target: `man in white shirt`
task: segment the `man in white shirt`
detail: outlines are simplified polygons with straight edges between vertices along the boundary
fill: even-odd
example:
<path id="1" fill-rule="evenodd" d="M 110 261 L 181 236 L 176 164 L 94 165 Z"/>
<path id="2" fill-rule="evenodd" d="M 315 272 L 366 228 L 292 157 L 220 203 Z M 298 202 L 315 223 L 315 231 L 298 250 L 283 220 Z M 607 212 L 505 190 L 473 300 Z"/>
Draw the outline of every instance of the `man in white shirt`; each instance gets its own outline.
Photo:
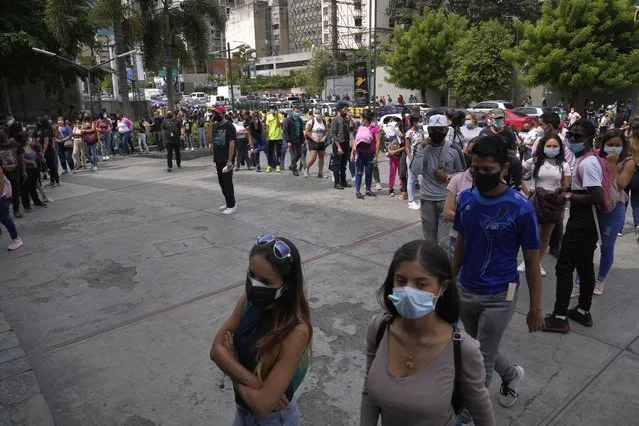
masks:
<path id="1" fill-rule="evenodd" d="M 579 113 L 575 111 L 575 107 L 571 107 L 570 112 L 568 115 L 568 119 L 569 123 L 568 127 L 571 127 L 577 120 L 581 119 L 581 117 Z"/>

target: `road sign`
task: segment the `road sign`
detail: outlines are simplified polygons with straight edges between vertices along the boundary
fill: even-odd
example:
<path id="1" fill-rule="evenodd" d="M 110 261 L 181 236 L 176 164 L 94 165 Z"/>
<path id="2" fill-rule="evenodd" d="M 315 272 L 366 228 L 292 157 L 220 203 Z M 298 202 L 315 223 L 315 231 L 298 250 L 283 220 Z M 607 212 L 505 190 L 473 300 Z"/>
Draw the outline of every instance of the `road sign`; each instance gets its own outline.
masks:
<path id="1" fill-rule="evenodd" d="M 162 78 L 166 78 L 166 69 L 163 68 L 158 71 L 158 77 Z M 176 78 L 178 74 L 176 69 L 173 69 L 172 74 L 173 78 Z"/>

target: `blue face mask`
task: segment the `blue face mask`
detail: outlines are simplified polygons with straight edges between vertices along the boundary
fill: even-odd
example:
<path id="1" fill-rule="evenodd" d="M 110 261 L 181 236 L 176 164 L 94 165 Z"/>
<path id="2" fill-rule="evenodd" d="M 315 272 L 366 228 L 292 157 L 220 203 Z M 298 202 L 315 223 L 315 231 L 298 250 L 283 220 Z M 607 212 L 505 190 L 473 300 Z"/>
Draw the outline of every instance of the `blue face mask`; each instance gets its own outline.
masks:
<path id="1" fill-rule="evenodd" d="M 619 147 L 605 146 L 604 148 L 604 152 L 607 154 L 614 152 L 618 155 L 620 155 L 622 151 L 623 147 Z"/>
<path id="2" fill-rule="evenodd" d="M 434 310 L 438 296 L 428 292 L 418 290 L 408 287 L 399 287 L 393 289 L 393 293 L 388 296 L 388 298 L 394 305 L 400 315 L 405 318 L 416 320 L 430 313 Z"/>
<path id="3" fill-rule="evenodd" d="M 560 149 L 558 148 L 544 148 L 544 154 L 549 158 L 554 158 L 558 156 L 560 152 Z"/>
<path id="4" fill-rule="evenodd" d="M 493 121 L 494 127 L 499 128 L 505 127 L 504 126 L 505 122 L 503 118 L 495 118 L 497 119 L 493 119 Z"/>
<path id="5" fill-rule="evenodd" d="M 575 154 L 581 153 L 585 148 L 585 142 L 581 142 L 579 143 L 568 143 L 568 145 L 567 146 L 570 151 Z"/>
<path id="6" fill-rule="evenodd" d="M 465 127 L 469 128 L 469 129 L 473 127 L 473 121 L 471 120 L 465 120 L 464 124 L 465 126 Z"/>

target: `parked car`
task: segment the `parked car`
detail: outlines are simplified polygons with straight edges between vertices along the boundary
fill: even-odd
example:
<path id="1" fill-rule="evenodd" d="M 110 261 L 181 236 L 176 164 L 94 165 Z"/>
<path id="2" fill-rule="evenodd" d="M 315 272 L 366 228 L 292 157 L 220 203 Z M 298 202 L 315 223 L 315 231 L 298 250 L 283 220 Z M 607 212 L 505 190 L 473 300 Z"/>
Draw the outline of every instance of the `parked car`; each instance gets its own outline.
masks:
<path id="1" fill-rule="evenodd" d="M 530 116 L 515 110 L 504 110 L 505 125 L 512 125 L 517 132 L 521 131 L 524 124 L 529 123 L 532 127 L 533 123 L 538 123 L 538 117 L 534 116 Z M 484 122 L 488 120 L 488 112 L 483 117 Z"/>
<path id="2" fill-rule="evenodd" d="M 548 112 L 552 112 L 552 108 L 548 107 L 526 106 L 528 107 L 523 107 L 515 108 L 514 111 L 520 112 L 529 116 L 531 116 L 540 117 L 543 113 Z"/>
<path id="3" fill-rule="evenodd" d="M 487 101 L 483 101 L 476 104 L 471 108 L 470 107 L 469 111 L 477 114 L 484 114 L 488 112 L 492 109 L 499 108 L 505 110 L 514 110 L 516 107 L 511 102 L 503 100 L 491 100 Z"/>

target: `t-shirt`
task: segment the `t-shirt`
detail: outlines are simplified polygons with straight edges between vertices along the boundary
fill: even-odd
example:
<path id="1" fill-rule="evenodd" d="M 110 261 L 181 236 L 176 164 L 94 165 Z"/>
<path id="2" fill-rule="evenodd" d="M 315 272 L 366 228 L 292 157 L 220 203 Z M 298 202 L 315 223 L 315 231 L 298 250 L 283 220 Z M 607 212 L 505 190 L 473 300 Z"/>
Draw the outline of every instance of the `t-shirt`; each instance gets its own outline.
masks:
<path id="1" fill-rule="evenodd" d="M 409 139 L 410 143 L 411 153 L 415 154 L 418 146 L 422 143 L 424 137 L 424 133 L 423 129 L 419 128 L 415 130 L 411 128 L 407 132 L 404 139 Z"/>
<path id="2" fill-rule="evenodd" d="M 0 143 L 0 166 L 3 169 L 15 169 L 18 165 L 18 160 L 20 156 L 24 154 L 24 150 L 19 143 L 10 138 L 9 143 L 5 144 Z"/>
<path id="3" fill-rule="evenodd" d="M 509 283 L 519 283 L 518 262 L 517 258 L 519 249 L 526 250 L 539 249 L 540 243 L 536 212 L 526 198 L 511 188 L 507 188 L 503 193 L 493 197 L 487 197 L 480 194 L 476 187 L 462 191 L 459 195 L 453 226 L 464 238 L 464 253 L 460 275 L 460 284 L 472 292 L 483 294 L 497 294 L 506 292 Z"/>
<path id="4" fill-rule="evenodd" d="M 369 128 L 372 134 L 373 138 L 372 142 L 369 146 L 369 153 L 375 154 L 377 151 L 377 142 L 376 138 L 378 134 L 380 134 L 381 130 L 379 126 L 377 124 L 373 123 L 374 124 L 371 124 Z"/>
<path id="5" fill-rule="evenodd" d="M 474 129 L 468 129 L 465 125 L 460 128 L 461 135 L 464 137 L 463 146 L 465 148 L 471 140 L 479 136 L 482 130 L 482 128 L 478 127 L 472 128 Z"/>
<path id="6" fill-rule="evenodd" d="M 163 127 L 166 132 L 167 143 L 180 143 L 182 123 L 180 119 L 175 117 L 173 118 L 164 120 Z"/>
<path id="7" fill-rule="evenodd" d="M 237 139 L 246 139 L 248 133 L 243 124 L 244 123 L 238 122 L 234 122 L 233 124 L 235 128 L 236 132 L 236 135 Z"/>
<path id="8" fill-rule="evenodd" d="M 118 120 L 117 124 L 117 128 L 120 133 L 125 133 L 131 131 L 133 126 L 131 121 L 128 118 L 124 117 L 122 119 Z"/>
<path id="9" fill-rule="evenodd" d="M 603 187 L 603 172 L 599 163 L 595 155 L 590 155 L 586 157 L 582 156 L 576 160 L 571 187 L 572 191 L 578 193 L 586 193 L 586 188 L 591 187 Z M 570 215 L 566 227 L 578 229 L 590 229 L 595 227 L 592 206 L 573 202 L 570 202 Z M 602 215 L 597 207 L 596 210 L 601 225 Z M 579 170 L 579 175 L 580 179 L 577 178 L 577 170 Z"/>
<path id="10" fill-rule="evenodd" d="M 276 115 L 272 113 L 268 113 L 266 120 L 266 124 L 268 129 L 268 140 L 282 140 L 283 136 L 283 131 L 281 123 L 283 122 L 283 115 L 280 113 L 276 113 L 279 118 L 280 125 L 278 122 Z"/>
<path id="11" fill-rule="evenodd" d="M 229 162 L 229 148 L 230 142 L 236 140 L 236 130 L 234 125 L 229 121 L 225 121 L 222 123 L 215 123 L 212 130 L 213 149 L 214 161 L 219 164 L 225 164 Z M 231 153 L 231 161 L 234 153 Z"/>
<path id="12" fill-rule="evenodd" d="M 536 179 L 532 176 L 535 166 L 536 156 L 527 160 L 523 164 L 523 169 L 527 171 L 531 172 L 530 188 L 533 189 L 540 187 L 549 191 L 553 191 L 562 186 L 562 179 L 566 176 L 571 176 L 571 170 L 569 164 L 564 161 L 560 166 L 556 160 L 552 159 L 545 159 L 539 170 L 538 178 Z"/>
<path id="13" fill-rule="evenodd" d="M 563 150 L 564 158 L 571 168 L 572 169 L 575 163 L 575 157 L 573 153 L 567 148 L 567 144 L 564 140 L 564 135 L 558 134 L 563 143 Z M 531 147 L 533 155 L 536 151 L 539 143 L 544 134 L 542 136 L 538 136 Z M 532 131 L 529 133 L 533 133 Z"/>
<path id="14" fill-rule="evenodd" d="M 507 144 L 507 149 L 510 151 L 517 151 L 517 138 L 514 132 L 508 127 L 504 127 L 499 133 L 494 132 L 491 127 L 485 127 L 480 133 L 480 135 L 484 136 L 497 135 L 501 136 Z"/>
<path id="15" fill-rule="evenodd" d="M 459 173 L 453 176 L 448 184 L 447 189 L 449 192 L 453 193 L 457 196 L 463 191 L 472 187 L 474 182 L 474 181 L 469 169 L 461 173 Z M 451 228 L 450 237 L 457 238 L 458 232 Z"/>
<path id="16" fill-rule="evenodd" d="M 383 319 L 383 314 L 374 316 L 368 326 L 366 336 L 366 375 L 362 399 L 360 425 L 377 425 L 380 416 L 382 426 L 454 426 L 457 420 L 451 403 L 454 389 L 455 369 L 454 344 L 452 340 L 420 371 L 408 376 L 400 377 L 393 376 L 389 370 L 389 345 L 388 328 L 377 346 L 377 334 Z M 461 350 L 461 368 L 458 373 L 461 394 L 464 398 L 465 406 L 470 412 L 475 424 L 489 426 L 496 425 L 489 393 L 485 386 L 485 371 L 479 343 L 462 331 Z"/>
<path id="17" fill-rule="evenodd" d="M 427 164 L 420 180 L 420 199 L 427 201 L 442 201 L 446 199 L 448 192 L 447 188 L 448 182 L 439 182 L 435 177 L 435 173 L 439 168 L 440 158 L 444 145 L 437 146 L 429 145 L 424 148 L 424 162 Z M 448 151 L 447 158 L 443 159 L 444 163 L 443 169 L 449 176 L 464 171 L 460 157 L 456 151 L 451 146 Z"/>

